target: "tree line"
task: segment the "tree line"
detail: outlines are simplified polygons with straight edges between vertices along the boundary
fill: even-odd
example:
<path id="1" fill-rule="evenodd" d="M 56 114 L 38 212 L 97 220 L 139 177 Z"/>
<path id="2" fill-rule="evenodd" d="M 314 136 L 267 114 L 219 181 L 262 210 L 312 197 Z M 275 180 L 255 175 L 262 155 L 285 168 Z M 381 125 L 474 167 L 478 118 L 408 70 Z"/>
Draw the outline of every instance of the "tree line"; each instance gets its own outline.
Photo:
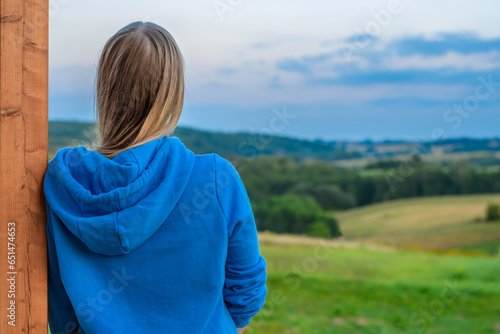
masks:
<path id="1" fill-rule="evenodd" d="M 469 194 L 500 193 L 500 170 L 493 171 L 469 166 L 466 162 L 458 162 L 448 169 L 423 163 L 418 157 L 413 158 L 420 163 L 405 172 L 401 172 L 401 165 L 396 163 L 387 164 L 390 168 L 376 170 L 368 173 L 364 170 L 356 170 L 336 167 L 331 163 L 320 161 L 306 161 L 298 162 L 294 159 L 285 157 L 264 156 L 251 160 L 237 160 L 237 167 L 254 207 L 258 230 L 268 230 L 280 233 L 305 233 L 310 235 L 333 236 L 340 236 L 341 232 L 331 211 L 348 209 L 390 200 L 415 197 Z"/>

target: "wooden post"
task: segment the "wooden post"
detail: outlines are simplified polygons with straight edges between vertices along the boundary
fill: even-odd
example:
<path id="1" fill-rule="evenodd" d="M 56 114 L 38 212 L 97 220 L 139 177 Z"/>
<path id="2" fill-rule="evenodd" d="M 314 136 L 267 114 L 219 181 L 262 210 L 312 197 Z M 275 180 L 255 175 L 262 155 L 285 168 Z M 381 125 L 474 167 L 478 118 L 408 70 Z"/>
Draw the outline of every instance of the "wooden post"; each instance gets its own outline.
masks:
<path id="1" fill-rule="evenodd" d="M 0 334 L 19 333 L 47 333 L 47 266 L 45 197 L 43 191 L 43 178 L 48 164 L 48 32 L 49 8 L 48 0 L 0 0 L 0 185 Z"/>

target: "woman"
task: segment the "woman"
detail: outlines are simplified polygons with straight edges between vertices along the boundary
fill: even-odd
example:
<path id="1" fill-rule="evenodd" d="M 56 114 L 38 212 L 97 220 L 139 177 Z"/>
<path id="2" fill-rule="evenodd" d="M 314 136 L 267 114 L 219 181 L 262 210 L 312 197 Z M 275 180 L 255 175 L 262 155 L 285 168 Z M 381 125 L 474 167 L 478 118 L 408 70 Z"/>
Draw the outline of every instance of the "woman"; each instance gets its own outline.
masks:
<path id="1" fill-rule="evenodd" d="M 49 261 L 49 324 L 52 334 L 67 333 L 107 334 L 114 333 L 242 333 L 252 318 L 263 306 L 267 292 L 266 283 L 266 262 L 260 254 L 255 223 L 249 199 L 238 173 L 230 163 L 216 154 L 196 155 L 187 149 L 178 138 L 170 136 L 181 114 L 184 97 L 183 59 L 174 39 L 164 28 L 149 22 L 133 22 L 116 33 L 105 44 L 98 66 L 96 93 L 99 141 L 88 147 L 61 148 L 50 162 L 44 181 L 48 220 L 47 229 Z"/>

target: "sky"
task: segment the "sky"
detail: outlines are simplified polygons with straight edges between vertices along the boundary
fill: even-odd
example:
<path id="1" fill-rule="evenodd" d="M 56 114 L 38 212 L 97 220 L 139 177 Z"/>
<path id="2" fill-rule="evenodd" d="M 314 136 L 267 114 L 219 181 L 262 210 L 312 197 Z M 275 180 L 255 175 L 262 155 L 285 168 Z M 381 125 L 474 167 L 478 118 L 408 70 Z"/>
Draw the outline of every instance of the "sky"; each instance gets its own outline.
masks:
<path id="1" fill-rule="evenodd" d="M 433 140 L 437 131 L 443 137 L 500 137 L 500 107 L 500 2 L 493 0 L 477 2 L 461 0 L 367 0 L 345 1 L 319 0 L 186 0 L 180 1 L 138 0 L 50 0 L 49 51 L 49 120 L 94 121 L 94 84 L 96 68 L 103 45 L 118 30 L 132 21 L 149 21 L 161 25 L 173 35 L 186 61 L 186 85 L 185 106 L 178 125 L 213 131 L 232 132 L 241 131 L 311 139 L 336 140 Z"/>

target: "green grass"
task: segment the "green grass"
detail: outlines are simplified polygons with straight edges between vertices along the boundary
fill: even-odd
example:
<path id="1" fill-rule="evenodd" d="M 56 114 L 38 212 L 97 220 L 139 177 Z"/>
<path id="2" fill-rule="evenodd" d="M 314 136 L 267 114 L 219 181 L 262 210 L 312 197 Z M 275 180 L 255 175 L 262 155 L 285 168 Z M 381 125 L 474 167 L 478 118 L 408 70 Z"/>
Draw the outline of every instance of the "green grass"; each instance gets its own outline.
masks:
<path id="1" fill-rule="evenodd" d="M 496 240 L 497 241 L 484 242 L 476 244 L 469 245 L 465 245 L 457 248 L 460 250 L 464 250 L 466 251 L 473 250 L 477 250 L 490 254 L 499 254 L 500 256 L 500 241 Z"/>
<path id="2" fill-rule="evenodd" d="M 379 252 L 360 249 L 330 249 L 329 254 L 324 247 L 305 245 L 277 245 L 263 244 L 260 249 L 268 264 L 268 293 L 265 306 L 249 325 L 248 333 L 396 333 L 426 333 L 431 334 L 462 333 L 497 333 L 500 329 L 500 259 L 475 257 L 449 256 L 415 252 Z M 449 288 L 450 283 L 456 290 Z"/>
<path id="3" fill-rule="evenodd" d="M 401 247 L 431 249 L 453 249 L 478 250 L 497 255 L 500 244 L 500 223 L 487 223 L 483 220 L 487 204 L 491 202 L 500 202 L 500 195 L 472 195 L 470 196 L 447 196 L 409 199 L 392 201 L 337 213 L 336 216 L 339 221 L 342 232 L 347 239 L 371 241 Z"/>

